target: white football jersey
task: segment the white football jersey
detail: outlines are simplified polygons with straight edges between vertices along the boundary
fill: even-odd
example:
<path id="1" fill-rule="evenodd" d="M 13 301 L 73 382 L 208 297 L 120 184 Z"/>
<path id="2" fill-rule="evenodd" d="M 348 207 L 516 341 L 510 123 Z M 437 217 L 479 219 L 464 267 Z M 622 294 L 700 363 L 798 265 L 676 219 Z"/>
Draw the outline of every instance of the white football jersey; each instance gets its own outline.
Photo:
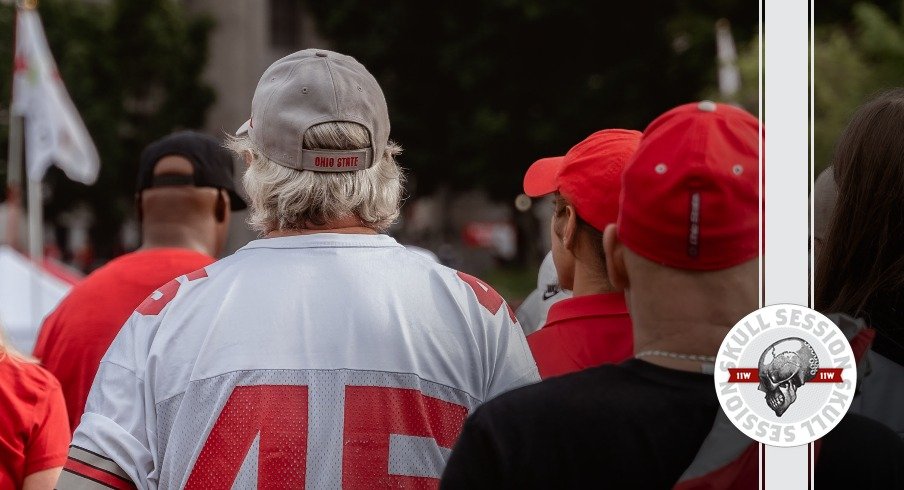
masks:
<path id="1" fill-rule="evenodd" d="M 435 486 L 466 416 L 481 403 L 507 390 L 539 380 L 538 372 L 513 312 L 498 294 L 480 280 L 435 263 L 409 251 L 386 235 L 323 234 L 255 240 L 228 258 L 162 286 L 133 313 L 101 362 L 59 488 L 74 487 L 93 480 L 110 486 L 130 480 L 140 488 L 355 488 Z"/>

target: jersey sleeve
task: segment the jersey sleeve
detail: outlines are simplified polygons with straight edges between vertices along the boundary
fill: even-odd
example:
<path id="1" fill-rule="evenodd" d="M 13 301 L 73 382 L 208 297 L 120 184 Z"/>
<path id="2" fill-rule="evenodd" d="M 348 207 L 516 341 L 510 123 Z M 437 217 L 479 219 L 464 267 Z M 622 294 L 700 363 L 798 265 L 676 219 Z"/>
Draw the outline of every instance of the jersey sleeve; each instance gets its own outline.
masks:
<path id="1" fill-rule="evenodd" d="M 488 284 L 470 275 L 458 272 L 458 277 L 471 288 L 479 304 L 479 325 L 486 340 L 484 344 L 486 351 L 482 353 L 488 372 L 485 400 L 491 399 L 500 394 L 518 387 L 539 381 L 540 377 L 523 332 L 513 311 L 500 295 Z"/>
<path id="2" fill-rule="evenodd" d="M 65 464 L 67 449 L 70 439 L 69 424 L 65 404 L 60 385 L 54 380 L 49 386 L 45 396 L 34 407 L 34 421 L 28 441 L 25 458 L 25 476 L 47 469 L 60 467 Z"/>
<path id="3" fill-rule="evenodd" d="M 159 324 L 158 316 L 146 316 L 135 312 L 117 336 L 101 363 L 89 394 L 84 413 L 73 438 L 68 460 L 58 485 L 59 489 L 105 488 L 154 488 L 149 479 L 155 469 L 154 454 L 156 441 L 154 435 L 155 415 L 153 408 L 153 401 L 144 378 L 145 358 L 152 333 Z"/>
<path id="4" fill-rule="evenodd" d="M 497 327 L 499 334 L 494 368 L 488 390 L 488 400 L 503 393 L 522 386 L 540 381 L 538 370 L 522 330 L 512 314 L 507 313 L 496 319 L 502 324 Z"/>
<path id="5" fill-rule="evenodd" d="M 102 359 L 87 400 L 81 422 L 74 435 L 64 473 L 58 485 L 59 489 L 104 488 L 155 488 L 158 475 L 156 417 L 153 380 L 160 374 L 154 374 L 156 361 L 149 360 L 152 344 L 174 300 L 190 288 L 186 284 L 207 277 L 207 270 L 203 268 L 172 280 L 161 286 L 139 305 L 123 327 Z"/>

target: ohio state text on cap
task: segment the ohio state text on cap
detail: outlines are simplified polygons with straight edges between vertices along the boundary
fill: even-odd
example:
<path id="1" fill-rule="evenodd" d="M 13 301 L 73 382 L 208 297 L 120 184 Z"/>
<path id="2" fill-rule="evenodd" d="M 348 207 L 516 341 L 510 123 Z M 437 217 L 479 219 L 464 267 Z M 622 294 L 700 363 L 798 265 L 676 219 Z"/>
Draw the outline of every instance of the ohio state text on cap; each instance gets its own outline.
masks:
<path id="1" fill-rule="evenodd" d="M 296 52 L 273 63 L 263 74 L 255 91 L 252 103 L 251 118 L 240 127 L 236 135 L 246 134 L 265 157 L 284 167 L 322 172 L 345 172 L 369 168 L 384 152 L 389 140 L 390 126 L 387 107 L 383 93 L 378 83 L 365 67 L 352 57 L 321 49 L 309 49 Z M 319 150 L 302 148 L 303 135 L 314 125 L 330 122 L 352 122 L 362 125 L 370 133 L 371 147 L 354 150 Z"/>

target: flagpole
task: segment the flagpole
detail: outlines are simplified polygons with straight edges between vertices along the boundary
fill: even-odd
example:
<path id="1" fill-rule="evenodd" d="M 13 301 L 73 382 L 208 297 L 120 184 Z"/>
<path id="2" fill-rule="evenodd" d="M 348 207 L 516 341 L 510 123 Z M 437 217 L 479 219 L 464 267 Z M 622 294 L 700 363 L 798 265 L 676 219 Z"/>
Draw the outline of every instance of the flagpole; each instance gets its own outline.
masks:
<path id="1" fill-rule="evenodd" d="M 27 199 L 28 209 L 28 248 L 30 257 L 37 268 L 42 269 L 44 264 L 43 243 L 43 211 L 42 182 L 26 176 Z M 41 320 L 43 308 L 39 272 L 32 275 L 30 296 L 32 315 L 32 324 L 38 326 Z"/>
<path id="2" fill-rule="evenodd" d="M 21 191 L 21 184 L 23 164 L 22 158 L 23 152 L 23 118 L 10 111 L 9 131 L 6 205 L 7 211 L 6 228 L 4 236 L 6 244 L 18 250 L 19 236 L 19 222 L 22 208 Z"/>
<path id="3" fill-rule="evenodd" d="M 35 266 L 42 268 L 44 263 L 43 244 L 43 207 L 42 184 L 40 176 L 36 181 L 25 173 L 27 200 L 28 224 L 28 249 L 29 255 Z M 35 326 L 40 324 L 42 307 L 39 274 L 34 274 L 30 282 L 30 299 L 32 314 L 32 321 Z M 16 148 L 17 155 L 16 167 L 17 181 L 21 183 L 22 171 L 22 147 L 24 140 L 23 135 L 25 128 L 24 117 L 11 116 L 18 120 Z M 37 8 L 37 0 L 16 0 L 17 9 L 30 10 Z M 13 147 L 11 139 L 11 152 Z M 13 127 L 11 123 L 11 133 Z"/>
<path id="4" fill-rule="evenodd" d="M 27 178 L 28 220 L 28 246 L 29 254 L 33 261 L 39 264 L 43 264 L 43 208 L 42 181 Z"/>
<path id="5" fill-rule="evenodd" d="M 26 185 L 28 213 L 28 249 L 30 258 L 38 265 L 43 264 L 43 202 L 41 177 L 36 180 L 26 174 Z M 16 0 L 17 9 L 26 10 L 32 10 L 37 8 L 37 0 Z M 21 169 L 21 146 L 23 138 L 19 137 L 16 150 L 19 164 L 16 165 L 17 169 Z M 17 129 L 20 136 L 24 128 L 21 124 L 25 117 L 18 117 L 20 125 Z M 11 152 L 13 147 L 11 142 Z M 21 177 L 17 176 L 20 181 Z"/>
<path id="6" fill-rule="evenodd" d="M 26 175 L 25 180 L 25 186 L 28 199 L 28 254 L 35 263 L 40 265 L 44 263 L 44 199 L 42 195 L 41 182 L 40 177 L 37 181 Z M 16 0 L 16 7 L 23 10 L 35 10 L 38 6 L 38 0 Z M 17 169 L 21 169 L 22 154 L 21 139 L 22 128 L 21 125 L 18 129 L 18 139 L 19 144 L 17 149 L 18 159 Z M 19 117 L 20 124 L 24 117 Z M 9 146 L 12 148 L 12 141 Z M 9 129 L 12 130 L 12 124 Z"/>

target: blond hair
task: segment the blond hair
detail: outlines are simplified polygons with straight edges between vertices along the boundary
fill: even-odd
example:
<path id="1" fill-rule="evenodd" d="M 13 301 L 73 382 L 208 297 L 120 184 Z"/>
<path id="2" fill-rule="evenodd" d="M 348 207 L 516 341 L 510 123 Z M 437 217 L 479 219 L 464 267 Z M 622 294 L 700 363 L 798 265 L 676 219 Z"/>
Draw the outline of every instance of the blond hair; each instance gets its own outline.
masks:
<path id="1" fill-rule="evenodd" d="M 383 232 L 399 216 L 405 177 L 395 158 L 401 151 L 401 147 L 390 141 L 382 155 L 375 155 L 375 163 L 368 169 L 350 172 L 327 172 L 301 171 L 281 166 L 264 157 L 247 135 L 228 138 L 226 146 L 241 156 L 250 155 L 250 163 L 242 181 L 250 201 L 249 225 L 263 235 L 274 231 L 309 228 L 311 224 L 320 226 L 348 216 L 357 217 L 363 225 Z M 362 125 L 349 122 L 333 122 L 312 126 L 303 137 L 302 146 L 309 149 L 350 150 L 370 147 L 370 134 Z"/>
<path id="2" fill-rule="evenodd" d="M 0 362 L 7 357 L 14 361 L 29 363 L 38 363 L 37 359 L 25 354 L 21 353 L 10 344 L 9 343 L 1 323 L 0 326 Z"/>

